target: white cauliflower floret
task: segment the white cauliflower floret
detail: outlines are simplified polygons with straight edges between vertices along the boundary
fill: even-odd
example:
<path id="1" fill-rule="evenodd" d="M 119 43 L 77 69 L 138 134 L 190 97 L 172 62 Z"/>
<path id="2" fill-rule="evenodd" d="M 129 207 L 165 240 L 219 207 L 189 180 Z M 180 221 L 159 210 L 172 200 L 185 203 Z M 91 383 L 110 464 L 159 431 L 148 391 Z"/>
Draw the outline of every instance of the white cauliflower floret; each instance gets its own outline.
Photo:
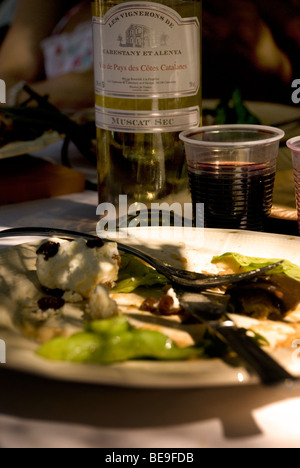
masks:
<path id="1" fill-rule="evenodd" d="M 167 293 L 167 296 L 169 296 L 173 299 L 173 303 L 170 309 L 173 310 L 180 310 L 181 308 L 181 306 L 178 298 L 176 294 L 176 293 L 173 288 L 170 288 Z"/>
<path id="2" fill-rule="evenodd" d="M 118 306 L 116 302 L 109 296 L 109 292 L 108 288 L 104 286 L 98 285 L 93 292 L 90 298 L 89 303 L 86 310 L 87 314 L 93 319 L 91 320 L 96 320 L 107 319 L 118 315 Z"/>
<path id="3" fill-rule="evenodd" d="M 103 284 L 112 286 L 118 278 L 119 264 L 120 257 L 116 243 L 107 243 L 101 246 L 99 238 L 99 245 L 96 243 L 88 243 L 83 239 L 79 239 L 71 242 L 59 239 L 54 239 L 42 245 L 37 252 L 37 274 L 41 285 L 49 289 L 59 289 L 79 294 L 84 298 L 89 298 L 92 292 L 98 284 Z"/>

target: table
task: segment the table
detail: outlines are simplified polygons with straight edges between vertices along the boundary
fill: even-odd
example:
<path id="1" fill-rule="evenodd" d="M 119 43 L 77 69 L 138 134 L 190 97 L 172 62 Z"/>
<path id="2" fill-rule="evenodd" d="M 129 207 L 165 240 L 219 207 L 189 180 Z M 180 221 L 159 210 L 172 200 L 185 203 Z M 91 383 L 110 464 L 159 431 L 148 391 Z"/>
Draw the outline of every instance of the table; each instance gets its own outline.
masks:
<path id="1" fill-rule="evenodd" d="M 167 449 L 218 448 L 300 447 L 300 386 L 267 388 L 257 385 L 234 387 L 174 390 L 121 388 L 81 384 L 51 380 L 11 370 L 4 365 L 0 365 L 0 446 L 4 448 L 112 448 L 116 449 L 127 448 Z M 0 207 L 0 228 L 41 225 L 91 231 L 95 230 L 97 195 L 93 190 L 57 198 Z M 285 224 L 273 219 L 268 226 L 269 230 L 291 234 L 296 230 L 296 222 Z M 0 240 L 0 246 L 9 245 L 10 240 Z"/>
<path id="2" fill-rule="evenodd" d="M 2 447 L 15 448 L 144 448 L 253 448 L 300 447 L 300 389 L 266 388 L 258 387 L 197 389 L 189 390 L 149 390 L 123 389 L 56 382 L 1 369 L 0 412 L 0 441 Z"/>

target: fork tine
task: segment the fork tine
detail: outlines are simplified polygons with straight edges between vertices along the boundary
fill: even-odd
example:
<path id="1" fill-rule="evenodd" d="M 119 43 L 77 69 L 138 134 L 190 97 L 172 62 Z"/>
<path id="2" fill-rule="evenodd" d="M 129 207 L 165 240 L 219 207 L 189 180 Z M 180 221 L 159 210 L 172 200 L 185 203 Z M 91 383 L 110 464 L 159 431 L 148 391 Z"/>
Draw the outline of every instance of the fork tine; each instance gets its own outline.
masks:
<path id="1" fill-rule="evenodd" d="M 235 284 L 243 281 L 252 279 L 274 269 L 283 263 L 283 261 L 279 261 L 268 266 L 242 273 L 238 274 L 224 275 L 204 275 L 197 279 L 193 280 L 181 277 L 173 276 L 173 284 L 181 287 L 189 291 L 199 292 L 211 288 L 223 286 L 231 284 Z"/>
<path id="2" fill-rule="evenodd" d="M 185 270 L 175 269 L 172 268 L 174 275 L 184 279 L 195 281 L 200 279 L 203 283 L 206 279 L 208 283 L 220 282 L 221 280 L 225 285 L 229 282 L 235 282 L 236 280 L 240 281 L 254 277 L 258 275 L 266 273 L 276 268 L 282 264 L 284 260 L 282 260 L 260 268 L 252 270 L 241 273 L 225 274 L 221 274 L 217 275 L 213 274 L 203 274 L 189 271 Z"/>

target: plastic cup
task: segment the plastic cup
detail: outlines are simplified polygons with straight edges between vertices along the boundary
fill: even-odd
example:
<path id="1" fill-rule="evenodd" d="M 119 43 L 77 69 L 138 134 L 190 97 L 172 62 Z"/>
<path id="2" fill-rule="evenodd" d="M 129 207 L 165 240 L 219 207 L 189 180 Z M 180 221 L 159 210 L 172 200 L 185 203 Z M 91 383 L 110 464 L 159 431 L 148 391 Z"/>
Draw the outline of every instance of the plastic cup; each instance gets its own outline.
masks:
<path id="1" fill-rule="evenodd" d="M 270 214 L 272 206 L 275 175 L 280 141 L 284 135 L 283 131 L 276 128 L 258 125 L 223 125 L 190 129 L 180 134 L 180 138 L 184 141 L 188 168 L 195 221 L 198 211 L 202 210 L 204 203 L 204 226 L 210 228 L 233 229 L 242 229 L 259 231 L 263 230 L 266 219 Z"/>
<path id="2" fill-rule="evenodd" d="M 289 140 L 288 139 L 287 145 L 290 150 L 291 150 L 292 156 L 293 165 L 295 182 L 295 190 L 297 206 L 298 216 L 299 234 L 300 232 L 300 137 L 295 137 Z"/>

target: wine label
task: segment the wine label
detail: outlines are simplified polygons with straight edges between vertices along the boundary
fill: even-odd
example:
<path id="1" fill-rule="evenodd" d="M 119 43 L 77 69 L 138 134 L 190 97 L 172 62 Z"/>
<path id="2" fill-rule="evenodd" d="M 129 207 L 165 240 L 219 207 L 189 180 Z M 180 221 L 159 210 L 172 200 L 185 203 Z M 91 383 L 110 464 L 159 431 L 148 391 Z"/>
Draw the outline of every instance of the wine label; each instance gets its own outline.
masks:
<path id="1" fill-rule="evenodd" d="M 178 132 L 185 128 L 195 127 L 199 124 L 200 116 L 200 110 L 199 106 L 183 109 L 164 111 L 151 112 L 143 111 L 136 111 L 134 112 L 103 108 L 99 106 L 96 106 L 96 124 L 99 128 L 121 132 L 144 133 L 169 132 Z"/>
<path id="2" fill-rule="evenodd" d="M 151 2 L 124 2 L 108 10 L 103 18 L 93 17 L 94 52 L 95 56 L 95 92 L 100 96 L 122 99 L 172 99 L 197 95 L 200 87 L 200 23 L 197 17 L 183 18 L 174 10 L 162 4 Z"/>

